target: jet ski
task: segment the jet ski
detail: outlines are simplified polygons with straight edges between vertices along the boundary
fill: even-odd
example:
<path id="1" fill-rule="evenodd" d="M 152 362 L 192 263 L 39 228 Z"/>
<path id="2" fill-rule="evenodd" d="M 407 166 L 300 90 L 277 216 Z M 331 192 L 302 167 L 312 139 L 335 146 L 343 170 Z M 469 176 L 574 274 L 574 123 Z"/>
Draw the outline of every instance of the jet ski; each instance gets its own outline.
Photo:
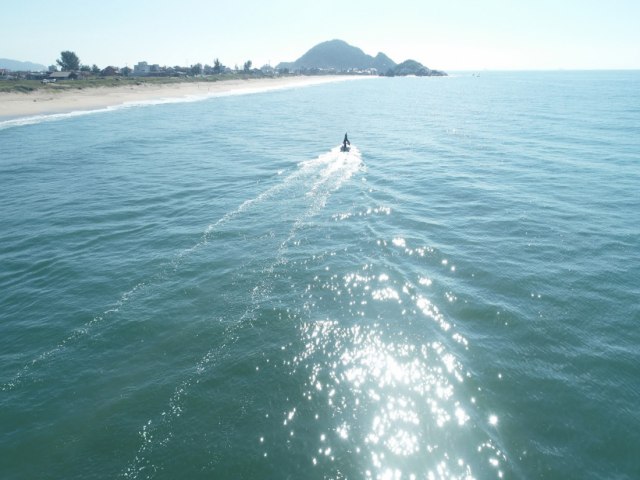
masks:
<path id="1" fill-rule="evenodd" d="M 347 133 L 345 133 L 341 148 L 340 149 L 341 152 L 349 152 L 351 143 L 350 142 L 348 139 Z"/>

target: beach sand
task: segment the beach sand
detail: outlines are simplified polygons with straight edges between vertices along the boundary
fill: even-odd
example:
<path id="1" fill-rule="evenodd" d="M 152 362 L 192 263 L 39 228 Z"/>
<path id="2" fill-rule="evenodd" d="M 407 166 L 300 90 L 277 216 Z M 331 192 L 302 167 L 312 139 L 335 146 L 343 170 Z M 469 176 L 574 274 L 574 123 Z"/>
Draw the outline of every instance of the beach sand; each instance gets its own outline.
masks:
<path id="1" fill-rule="evenodd" d="M 189 82 L 169 84 L 150 84 L 130 85 L 119 87 L 103 87 L 57 91 L 43 89 L 32 93 L 0 93 L 0 121 L 34 116 L 96 110 L 131 103 L 158 101 L 169 99 L 203 98 L 220 94 L 278 89 L 340 81 L 363 77 L 337 76 L 297 76 L 295 77 L 269 78 L 244 80 L 225 80 L 214 82 Z"/>

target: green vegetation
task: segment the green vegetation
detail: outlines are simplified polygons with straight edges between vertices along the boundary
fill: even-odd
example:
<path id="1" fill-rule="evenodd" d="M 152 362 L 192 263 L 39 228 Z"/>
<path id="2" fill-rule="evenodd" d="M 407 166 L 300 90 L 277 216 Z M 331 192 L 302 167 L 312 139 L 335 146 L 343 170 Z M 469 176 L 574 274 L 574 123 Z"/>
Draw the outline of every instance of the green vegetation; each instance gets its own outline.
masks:
<path id="1" fill-rule="evenodd" d="M 0 82 L 0 92 L 11 91 L 21 93 L 29 93 L 38 89 L 39 86 L 39 82 L 33 81 L 18 81 L 20 82 L 15 82 L 16 84 L 12 86 L 11 90 L 6 90 L 2 87 L 6 87 Z"/>
<path id="2" fill-rule="evenodd" d="M 61 67 L 62 71 L 77 71 L 80 67 L 80 61 L 78 57 L 74 52 L 70 51 L 62 51 L 60 59 L 56 60 L 56 63 Z"/>
<path id="3" fill-rule="evenodd" d="M 253 68 L 250 60 L 245 63 L 242 71 L 238 70 L 232 71 L 228 69 L 216 57 L 213 67 L 203 65 L 199 63 L 186 68 L 178 66 L 171 68 L 163 67 L 147 76 L 131 76 L 133 70 L 128 67 L 120 68 L 109 66 L 101 70 L 97 65 L 81 65 L 78 57 L 73 51 L 62 51 L 57 62 L 63 72 L 71 72 L 72 76 L 68 78 L 52 78 L 43 72 L 35 74 L 23 71 L 21 75 L 11 75 L 0 78 L 0 93 L 28 93 L 36 91 L 44 91 L 48 92 L 81 90 L 87 88 L 146 85 L 157 85 L 190 82 L 214 82 L 226 80 L 270 77 L 274 75 Z"/>
<path id="4" fill-rule="evenodd" d="M 43 83 L 38 80 L 6 80 L 0 81 L 0 93 L 27 93 L 39 90 L 50 92 L 80 90 L 88 88 L 145 85 L 155 85 L 172 84 L 188 82 L 213 82 L 236 79 L 244 79 L 257 78 L 254 73 L 236 72 L 207 76 L 159 77 L 91 77 L 86 79 L 70 80 L 60 80 L 54 83 Z"/>

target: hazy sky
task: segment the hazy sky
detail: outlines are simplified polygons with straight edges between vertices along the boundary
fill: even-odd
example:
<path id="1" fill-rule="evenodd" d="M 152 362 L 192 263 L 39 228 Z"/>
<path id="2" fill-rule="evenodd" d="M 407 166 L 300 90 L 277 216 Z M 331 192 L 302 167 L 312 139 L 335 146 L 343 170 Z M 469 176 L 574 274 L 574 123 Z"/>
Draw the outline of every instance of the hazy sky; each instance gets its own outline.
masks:
<path id="1" fill-rule="evenodd" d="M 104 66 L 132 66 L 141 60 L 162 65 L 212 64 L 216 56 L 227 66 L 241 65 L 248 59 L 256 66 L 295 60 L 318 42 L 339 38 L 373 55 L 381 50 L 398 63 L 411 57 L 431 68 L 450 70 L 513 69 L 640 69 L 640 0 L 394 0 L 390 1 L 272 0 L 0 0 L 0 57 L 51 65 L 64 49 L 74 51 L 83 64 Z"/>

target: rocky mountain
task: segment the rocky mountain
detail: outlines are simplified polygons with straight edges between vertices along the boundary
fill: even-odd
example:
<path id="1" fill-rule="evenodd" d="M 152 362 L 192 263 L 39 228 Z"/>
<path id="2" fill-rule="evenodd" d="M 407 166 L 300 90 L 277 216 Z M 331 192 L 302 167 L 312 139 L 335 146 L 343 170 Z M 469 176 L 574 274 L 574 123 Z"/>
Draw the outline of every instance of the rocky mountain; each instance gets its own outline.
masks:
<path id="1" fill-rule="evenodd" d="M 373 68 L 376 68 L 378 72 L 387 72 L 389 69 L 393 69 L 396 65 L 396 63 L 383 53 L 379 52 L 373 60 Z"/>
<path id="2" fill-rule="evenodd" d="M 319 70 L 343 72 L 354 70 L 365 70 L 376 69 L 377 73 L 390 76 L 399 75 L 438 76 L 446 75 L 446 73 L 436 70 L 432 70 L 413 60 L 408 60 L 398 65 L 386 55 L 381 52 L 374 57 L 364 53 L 361 49 L 351 45 L 341 40 L 331 40 L 319 44 L 313 47 L 297 60 L 293 62 L 283 62 L 277 65 L 277 69 L 287 69 L 291 71 L 308 71 Z"/>
<path id="3" fill-rule="evenodd" d="M 406 60 L 400 64 L 396 65 L 392 71 L 387 73 L 387 75 L 400 76 L 414 75 L 417 76 L 446 76 L 447 74 L 441 71 L 429 69 L 420 63 L 414 60 Z"/>
<path id="4" fill-rule="evenodd" d="M 8 59 L 0 58 L 0 68 L 9 70 L 14 71 L 46 71 L 47 67 L 43 65 L 30 62 L 26 62 Z"/>
<path id="5" fill-rule="evenodd" d="M 373 57 L 367 55 L 359 48 L 352 46 L 341 40 L 333 40 L 321 43 L 313 47 L 297 60 L 289 64 L 287 68 L 300 69 L 333 69 L 337 70 L 360 69 L 367 69 L 372 67 L 374 61 Z"/>

